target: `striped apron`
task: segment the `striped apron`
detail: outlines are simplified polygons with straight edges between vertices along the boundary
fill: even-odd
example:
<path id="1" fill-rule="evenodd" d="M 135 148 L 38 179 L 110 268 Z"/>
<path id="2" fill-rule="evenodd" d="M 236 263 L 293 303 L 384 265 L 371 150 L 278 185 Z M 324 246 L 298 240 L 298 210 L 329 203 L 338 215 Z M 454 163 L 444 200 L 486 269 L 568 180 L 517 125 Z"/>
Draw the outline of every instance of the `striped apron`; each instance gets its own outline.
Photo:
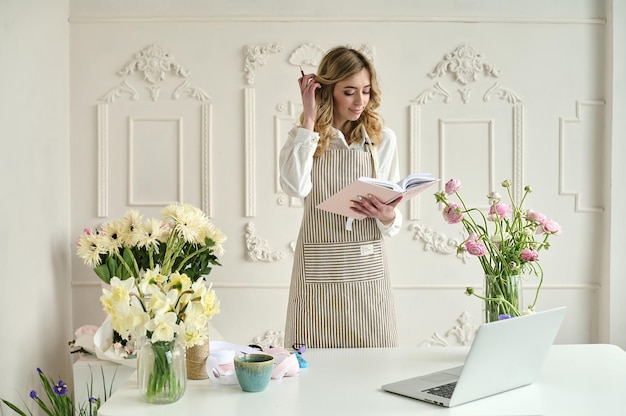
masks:
<path id="1" fill-rule="evenodd" d="M 361 176 L 373 176 L 372 155 L 368 151 L 327 149 L 323 156 L 314 158 L 312 173 L 312 190 L 304 200 L 304 214 L 295 253 L 289 296 L 285 336 L 285 346 L 289 347 L 297 343 L 314 348 L 394 347 L 398 345 L 395 308 L 382 237 L 375 220 L 371 218 L 354 221 L 351 231 L 346 230 L 346 217 L 314 208 L 318 204 Z"/>

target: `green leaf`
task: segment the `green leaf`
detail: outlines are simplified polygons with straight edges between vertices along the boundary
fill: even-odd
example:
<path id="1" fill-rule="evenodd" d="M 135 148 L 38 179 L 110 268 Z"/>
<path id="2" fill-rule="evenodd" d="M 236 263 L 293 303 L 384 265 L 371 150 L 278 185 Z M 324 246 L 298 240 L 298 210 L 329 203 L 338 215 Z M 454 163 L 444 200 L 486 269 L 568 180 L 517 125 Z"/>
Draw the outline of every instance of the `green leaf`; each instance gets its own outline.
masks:
<path id="1" fill-rule="evenodd" d="M 12 403 L 6 400 L 2 399 L 2 402 L 6 405 L 12 410 L 22 416 L 28 416 L 28 415 Z M 29 412 L 30 415 L 32 416 L 32 412 L 27 408 Z"/>
<path id="2" fill-rule="evenodd" d="M 117 262 L 113 256 L 110 256 L 107 260 L 107 264 L 110 278 L 115 277 L 113 276 L 118 276 L 117 271 L 117 266 L 118 268 Z"/>
<path id="3" fill-rule="evenodd" d="M 96 267 L 93 269 L 97 276 L 103 281 L 108 284 L 110 283 L 111 275 L 110 275 L 108 266 L 105 264 L 100 264 L 100 265 Z"/>

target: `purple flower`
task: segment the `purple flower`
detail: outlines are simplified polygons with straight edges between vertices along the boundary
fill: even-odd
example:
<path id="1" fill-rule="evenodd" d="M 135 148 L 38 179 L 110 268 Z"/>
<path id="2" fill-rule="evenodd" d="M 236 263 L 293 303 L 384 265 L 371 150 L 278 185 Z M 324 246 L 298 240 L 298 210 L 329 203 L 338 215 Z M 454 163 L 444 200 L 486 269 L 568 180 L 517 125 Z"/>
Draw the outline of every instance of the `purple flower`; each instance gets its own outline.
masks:
<path id="1" fill-rule="evenodd" d="M 53 391 L 56 395 L 66 395 L 68 390 L 68 386 L 61 380 L 59 380 L 57 384 L 52 387 Z"/>
<path id="2" fill-rule="evenodd" d="M 506 314 L 499 314 L 498 318 L 499 320 L 503 320 L 510 319 L 511 317 L 510 315 Z"/>
<path id="3" fill-rule="evenodd" d="M 38 396 L 36 390 L 31 390 L 30 395 L 31 399 L 36 400 L 38 399 Z"/>
<path id="4" fill-rule="evenodd" d="M 457 179 L 450 179 L 445 185 L 445 190 L 446 194 L 451 195 L 457 191 L 462 187 L 461 182 Z"/>

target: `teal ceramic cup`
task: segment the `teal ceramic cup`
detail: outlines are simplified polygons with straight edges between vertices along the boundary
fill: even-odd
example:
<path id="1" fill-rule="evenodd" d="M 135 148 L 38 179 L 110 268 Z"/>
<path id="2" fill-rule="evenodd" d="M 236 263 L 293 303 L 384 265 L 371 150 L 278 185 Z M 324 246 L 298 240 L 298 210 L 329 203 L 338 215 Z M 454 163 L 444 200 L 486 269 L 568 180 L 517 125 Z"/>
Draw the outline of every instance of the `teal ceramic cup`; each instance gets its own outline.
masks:
<path id="1" fill-rule="evenodd" d="M 252 353 L 250 354 L 244 354 L 234 357 L 234 365 L 237 378 L 242 390 L 248 392 L 259 392 L 265 390 L 269 383 L 274 366 L 274 358 L 270 355 L 261 353 L 257 354 Z"/>

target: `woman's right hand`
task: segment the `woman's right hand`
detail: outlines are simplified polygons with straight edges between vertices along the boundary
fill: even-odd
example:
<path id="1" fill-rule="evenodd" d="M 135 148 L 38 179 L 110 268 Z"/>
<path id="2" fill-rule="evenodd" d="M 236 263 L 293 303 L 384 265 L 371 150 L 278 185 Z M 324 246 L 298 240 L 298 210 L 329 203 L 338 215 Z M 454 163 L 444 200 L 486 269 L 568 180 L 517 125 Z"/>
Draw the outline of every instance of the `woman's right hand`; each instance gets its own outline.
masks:
<path id="1" fill-rule="evenodd" d="M 316 98 L 315 93 L 318 88 L 321 88 L 321 84 L 315 81 L 315 74 L 306 74 L 298 79 L 303 103 L 303 128 L 313 131 L 316 117 Z"/>

